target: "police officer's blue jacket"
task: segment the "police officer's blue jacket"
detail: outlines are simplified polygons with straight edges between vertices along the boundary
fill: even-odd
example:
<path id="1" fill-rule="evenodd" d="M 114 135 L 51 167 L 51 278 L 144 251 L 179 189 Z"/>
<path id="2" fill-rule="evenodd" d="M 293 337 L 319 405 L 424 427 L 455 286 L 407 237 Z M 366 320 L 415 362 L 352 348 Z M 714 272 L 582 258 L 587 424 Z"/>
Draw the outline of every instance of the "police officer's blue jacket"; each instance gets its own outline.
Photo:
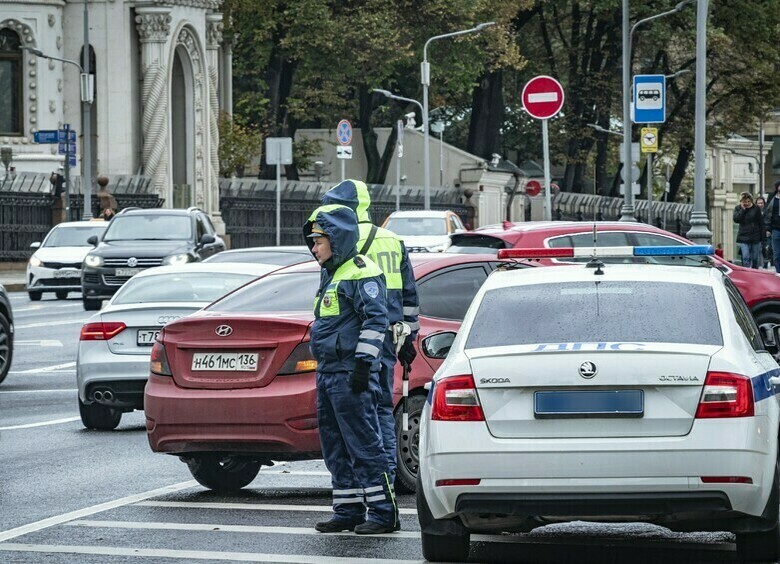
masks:
<path id="1" fill-rule="evenodd" d="M 381 269 L 368 258 L 357 254 L 358 229 L 356 215 L 350 208 L 339 205 L 328 205 L 319 208 L 313 212 L 304 227 L 304 235 L 309 248 L 313 248 L 313 240 L 309 236 L 312 232 L 312 226 L 316 222 L 329 238 L 333 255 L 323 266 L 320 288 L 315 299 L 315 321 L 312 327 L 310 348 L 318 363 L 317 371 L 323 373 L 352 372 L 355 367 L 355 359 L 359 358 L 371 363 L 373 371 L 378 371 L 385 334 L 388 324 L 386 301 L 386 286 Z"/>
<path id="2" fill-rule="evenodd" d="M 387 287 L 387 300 L 388 316 L 390 325 L 402 320 L 409 324 L 412 330 L 411 340 L 415 338 L 419 325 L 418 319 L 419 307 L 414 275 L 405 246 L 395 233 L 378 226 L 373 241 L 365 253 L 369 258 L 381 268 L 384 274 Z M 370 234 L 373 225 L 368 211 L 371 203 L 370 195 L 366 185 L 363 181 L 344 180 L 325 193 L 321 200 L 322 205 L 335 204 L 345 205 L 355 211 L 359 224 L 359 240 L 357 244 L 358 250 L 362 249 Z"/>

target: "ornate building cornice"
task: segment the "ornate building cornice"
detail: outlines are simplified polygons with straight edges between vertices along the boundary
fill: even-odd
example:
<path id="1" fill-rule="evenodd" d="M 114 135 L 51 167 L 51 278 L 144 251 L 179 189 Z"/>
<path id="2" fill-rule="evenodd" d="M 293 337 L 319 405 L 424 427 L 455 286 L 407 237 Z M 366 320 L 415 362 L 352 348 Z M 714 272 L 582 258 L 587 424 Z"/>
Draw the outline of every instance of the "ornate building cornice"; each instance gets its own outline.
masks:
<path id="1" fill-rule="evenodd" d="M 135 19 L 138 33 L 141 42 L 165 42 L 170 34 L 170 26 L 172 19 L 169 8 L 138 8 L 136 11 L 137 14 Z"/>
<path id="2" fill-rule="evenodd" d="M 220 9 L 223 0 L 155 0 L 153 4 L 160 6 L 178 6 L 199 8 L 212 10 L 216 10 Z"/>
<path id="3" fill-rule="evenodd" d="M 206 30 L 207 48 L 218 48 L 222 42 L 223 36 L 223 27 L 222 14 L 208 14 L 206 17 Z"/>

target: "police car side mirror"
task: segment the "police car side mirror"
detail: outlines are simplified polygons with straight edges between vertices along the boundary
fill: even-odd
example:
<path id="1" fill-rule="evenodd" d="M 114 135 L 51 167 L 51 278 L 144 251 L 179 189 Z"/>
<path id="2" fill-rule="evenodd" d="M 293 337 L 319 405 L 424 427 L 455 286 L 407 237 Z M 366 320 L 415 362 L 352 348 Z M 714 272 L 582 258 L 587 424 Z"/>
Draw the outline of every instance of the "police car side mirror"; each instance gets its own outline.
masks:
<path id="1" fill-rule="evenodd" d="M 88 243 L 94 246 L 97 246 L 98 242 L 98 238 L 96 235 L 92 235 L 87 239 L 87 243 Z"/>
<path id="2" fill-rule="evenodd" d="M 422 349 L 424 355 L 433 359 L 446 359 L 457 333 L 452 331 L 445 331 L 432 334 L 422 340 Z"/>

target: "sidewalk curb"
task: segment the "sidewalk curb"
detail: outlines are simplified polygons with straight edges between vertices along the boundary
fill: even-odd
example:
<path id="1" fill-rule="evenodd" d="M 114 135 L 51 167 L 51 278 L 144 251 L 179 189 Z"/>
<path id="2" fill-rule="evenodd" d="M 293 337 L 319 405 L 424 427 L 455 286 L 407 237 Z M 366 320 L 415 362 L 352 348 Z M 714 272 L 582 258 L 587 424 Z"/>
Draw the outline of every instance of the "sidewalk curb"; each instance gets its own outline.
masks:
<path id="1" fill-rule="evenodd" d="M 9 284 L 3 284 L 3 286 L 7 292 L 19 292 L 26 291 L 26 283 L 11 283 Z"/>

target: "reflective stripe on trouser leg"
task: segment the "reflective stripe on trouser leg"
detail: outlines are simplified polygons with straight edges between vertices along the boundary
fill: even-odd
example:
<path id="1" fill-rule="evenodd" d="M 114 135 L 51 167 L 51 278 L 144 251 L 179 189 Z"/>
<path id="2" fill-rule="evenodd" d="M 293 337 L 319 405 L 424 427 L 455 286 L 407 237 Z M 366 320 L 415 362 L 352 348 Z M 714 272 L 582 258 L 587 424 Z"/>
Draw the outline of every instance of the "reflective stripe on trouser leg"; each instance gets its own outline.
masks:
<path id="1" fill-rule="evenodd" d="M 394 412 L 393 394 L 394 382 L 394 368 L 396 363 L 395 348 L 391 335 L 389 333 L 384 341 L 381 361 L 382 371 L 380 382 L 381 395 L 378 400 L 378 408 L 377 412 L 380 429 L 383 441 L 383 447 L 386 457 L 391 483 L 394 483 L 397 463 L 397 439 Z"/>
<path id="2" fill-rule="evenodd" d="M 325 459 L 329 469 L 334 476 L 334 485 L 337 481 L 335 474 L 338 470 L 351 467 L 356 485 L 333 488 L 338 490 L 359 487 L 364 490 L 390 482 L 386 472 L 386 462 L 377 414 L 377 400 L 380 394 L 378 373 L 372 372 L 369 381 L 369 390 L 357 394 L 350 389 L 348 373 L 340 373 L 323 378 L 317 377 L 318 388 L 325 388 L 337 426 L 337 432 L 346 455 L 339 461 Z M 365 500 L 365 504 L 368 508 L 368 520 L 387 526 L 395 522 L 395 507 L 391 499 L 384 493 L 382 499 Z M 341 508 L 358 507 L 357 503 L 342 503 L 334 507 L 334 511 L 340 512 Z M 321 437 L 325 438 L 325 433 L 321 430 Z M 323 451 L 326 444 L 323 440 Z"/>
<path id="3" fill-rule="evenodd" d="M 334 406 L 328 393 L 327 381 L 336 378 L 349 377 L 345 374 L 323 375 L 318 373 L 316 377 L 317 385 L 317 410 L 320 440 L 324 461 L 332 477 L 334 518 L 345 521 L 356 522 L 365 520 L 365 510 L 363 488 L 358 484 L 351 467 L 349 455 L 338 426 L 338 422 L 334 410 Z"/>

